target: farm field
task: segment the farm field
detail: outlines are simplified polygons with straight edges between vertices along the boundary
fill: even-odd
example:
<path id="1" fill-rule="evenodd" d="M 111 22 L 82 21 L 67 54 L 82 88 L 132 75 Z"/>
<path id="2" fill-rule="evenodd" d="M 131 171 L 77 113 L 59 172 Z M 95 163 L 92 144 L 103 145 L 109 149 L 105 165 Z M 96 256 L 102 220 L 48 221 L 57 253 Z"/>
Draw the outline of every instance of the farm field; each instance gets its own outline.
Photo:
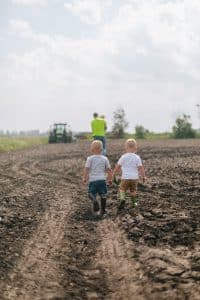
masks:
<path id="1" fill-rule="evenodd" d="M 35 136 L 29 137 L 2 137 L 1 135 L 0 140 L 0 153 L 3 152 L 13 151 L 16 150 L 30 147 L 35 145 L 46 144 L 48 143 L 48 138 L 46 137 L 33 137 Z"/>
<path id="2" fill-rule="evenodd" d="M 90 211 L 90 203 L 87 197 L 86 187 L 80 183 L 85 160 L 89 152 L 89 143 L 84 141 L 73 144 L 44 145 L 0 155 L 0 299 L 35 300 L 83 299 L 132 300 L 161 300 L 165 299 L 178 300 L 198 300 L 200 293 L 200 178 L 200 140 L 189 140 L 139 141 L 138 153 L 144 161 L 148 181 L 144 184 L 139 184 L 139 203 L 136 209 L 132 209 L 128 200 L 124 211 L 117 213 L 116 206 L 118 187 L 114 184 L 110 187 L 107 205 L 107 215 L 104 219 L 92 218 Z M 123 150 L 123 140 L 108 141 L 108 156 L 113 167 Z"/>

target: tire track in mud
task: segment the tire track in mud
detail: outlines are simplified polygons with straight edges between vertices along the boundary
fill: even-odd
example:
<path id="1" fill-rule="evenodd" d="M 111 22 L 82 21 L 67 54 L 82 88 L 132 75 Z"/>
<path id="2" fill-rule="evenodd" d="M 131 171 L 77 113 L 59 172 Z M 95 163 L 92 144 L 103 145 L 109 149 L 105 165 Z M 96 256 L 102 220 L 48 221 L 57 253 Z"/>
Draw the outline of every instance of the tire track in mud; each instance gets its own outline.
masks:
<path id="1" fill-rule="evenodd" d="M 7 299 L 51 299 L 56 296 L 61 298 L 64 297 L 65 292 L 61 284 L 61 277 L 59 267 L 55 261 L 55 257 L 60 246 L 61 246 L 64 235 L 64 223 L 68 214 L 71 200 L 60 195 L 56 194 L 57 201 L 51 204 L 50 208 L 44 215 L 36 231 L 27 242 L 24 247 L 21 258 L 9 277 L 11 282 L 5 287 L 4 298 Z"/>
<path id="2" fill-rule="evenodd" d="M 116 222 L 114 222 L 110 219 L 104 219 L 99 225 L 98 232 L 101 237 L 101 244 L 97 250 L 96 259 L 96 266 L 99 267 L 99 266 L 105 270 L 107 277 L 107 283 L 109 292 L 104 299 L 110 300 L 131 299 L 135 299 L 140 300 L 145 299 L 142 295 L 140 279 L 143 275 L 141 271 L 140 264 L 133 259 L 133 245 L 126 237 L 126 233 L 120 230 Z"/>
<path id="3" fill-rule="evenodd" d="M 45 290 L 45 283 L 51 286 L 51 283 L 59 281 L 54 279 L 57 273 L 56 269 L 57 267 L 52 257 L 54 253 L 59 246 L 63 237 L 64 219 L 67 215 L 69 210 L 68 208 L 70 199 L 64 199 L 60 192 L 56 191 L 60 188 L 54 184 L 49 183 L 52 174 L 46 172 L 43 175 L 43 170 L 36 168 L 42 159 L 38 160 L 30 159 L 25 154 L 25 157 L 16 155 L 16 159 L 10 159 L 10 162 L 4 165 L 4 173 L 0 174 L 0 177 L 9 181 L 8 187 L 5 191 L 6 197 L 6 204 L 4 209 L 5 221 L 5 228 L 9 234 L 10 222 L 15 219 L 15 225 L 11 232 L 13 238 L 13 233 L 17 232 L 19 219 L 15 216 L 20 214 L 9 208 L 19 205 L 18 201 L 19 197 L 24 199 L 24 203 L 21 203 L 22 210 L 25 211 L 26 203 L 26 197 L 32 198 L 33 202 L 33 206 L 35 206 L 35 196 L 38 194 L 41 203 L 47 201 L 51 209 L 44 211 L 37 211 L 41 207 L 35 208 L 35 213 L 30 206 L 29 212 L 35 215 L 30 215 L 30 219 L 34 219 L 34 224 L 39 222 L 38 228 L 30 237 L 28 241 L 23 243 L 23 250 L 19 249 L 20 245 L 9 239 L 9 248 L 11 252 L 10 256 L 14 256 L 11 251 L 16 251 L 16 257 L 21 256 L 16 262 L 7 263 L 14 266 L 6 281 L 10 283 L 6 285 L 1 283 L 1 293 L 4 289 L 4 299 L 31 299 L 35 298 L 34 291 L 39 288 Z M 54 288 L 56 294 L 61 287 L 58 283 L 58 287 Z M 29 232 L 35 228 L 30 225 L 27 228 Z M 62 191 L 68 194 L 68 190 L 62 186 Z M 24 213 L 20 220 L 25 220 L 26 217 Z M 10 220 L 7 218 L 10 211 Z M 42 178 L 36 175 L 42 174 Z M 20 234 L 22 238 L 23 231 Z M 19 243 L 19 235 L 17 241 Z"/>
<path id="4" fill-rule="evenodd" d="M 71 199 L 63 196 L 63 193 L 69 195 L 69 189 L 60 182 L 58 186 L 57 181 L 52 183 L 51 179 L 55 177 L 53 173 L 44 171 L 37 167 L 41 161 L 24 158 L 19 161 L 13 161 L 4 168 L 3 178 L 9 178 L 9 185 L 12 185 L 12 189 L 6 191 L 6 196 L 9 202 L 16 193 L 20 196 L 31 196 L 34 202 L 35 194 L 39 193 L 42 202 L 46 200 L 49 195 L 48 204 L 51 207 L 43 213 L 36 211 L 36 220 L 39 224 L 36 230 L 24 244 L 21 252 L 20 257 L 12 270 L 9 274 L 7 280 L 8 284 L 1 284 L 1 294 L 3 290 L 2 299 L 35 299 L 37 294 L 40 299 L 60 295 L 64 295 L 63 287 L 59 282 L 59 269 L 54 259 L 58 250 L 61 245 L 64 234 L 65 221 L 70 211 L 70 203 Z M 17 247 L 14 243 L 10 242 L 11 247 Z M 19 182 L 23 181 L 23 184 L 19 186 Z M 42 174 L 42 177 L 37 177 L 38 174 Z M 42 191 L 46 194 L 44 198 Z M 38 212 L 40 216 L 38 220 Z"/>

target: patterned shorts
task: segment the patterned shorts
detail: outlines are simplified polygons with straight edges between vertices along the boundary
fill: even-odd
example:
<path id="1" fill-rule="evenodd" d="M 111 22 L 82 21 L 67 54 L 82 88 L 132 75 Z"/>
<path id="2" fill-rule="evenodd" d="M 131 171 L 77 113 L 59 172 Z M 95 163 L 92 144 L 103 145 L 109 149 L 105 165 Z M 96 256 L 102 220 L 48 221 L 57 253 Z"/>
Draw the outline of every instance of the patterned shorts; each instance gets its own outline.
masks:
<path id="1" fill-rule="evenodd" d="M 125 191 L 130 190 L 130 192 L 135 192 L 137 191 L 138 181 L 139 180 L 129 179 L 122 179 L 120 185 L 120 190 L 127 192 Z"/>

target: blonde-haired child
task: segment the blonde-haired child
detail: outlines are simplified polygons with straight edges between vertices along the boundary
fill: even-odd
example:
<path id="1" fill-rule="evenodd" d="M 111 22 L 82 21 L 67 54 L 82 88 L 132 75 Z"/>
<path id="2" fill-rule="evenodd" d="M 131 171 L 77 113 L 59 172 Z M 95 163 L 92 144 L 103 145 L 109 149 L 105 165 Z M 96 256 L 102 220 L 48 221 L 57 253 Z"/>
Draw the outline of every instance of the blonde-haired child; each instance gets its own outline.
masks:
<path id="1" fill-rule="evenodd" d="M 132 206 L 135 207 L 137 204 L 137 200 L 136 196 L 139 177 L 143 177 L 142 178 L 144 182 L 146 180 L 145 171 L 140 157 L 135 153 L 137 150 L 137 143 L 135 139 L 130 139 L 126 140 L 125 145 L 126 153 L 121 156 L 118 161 L 114 169 L 113 174 L 113 178 L 115 178 L 116 173 L 120 171 L 122 172 L 121 183 L 120 182 L 119 195 L 120 200 L 119 203 L 118 208 L 120 209 L 124 208 L 125 204 L 126 192 L 129 190 L 131 197 L 132 202 Z"/>
<path id="2" fill-rule="evenodd" d="M 111 184 L 112 180 L 112 172 L 108 158 L 103 155 L 102 154 L 103 145 L 101 141 L 97 140 L 94 140 L 91 144 L 91 151 L 92 155 L 88 157 L 85 166 L 83 174 L 83 178 L 82 180 L 85 185 L 88 181 L 89 182 L 88 189 L 88 193 L 89 197 L 92 201 L 93 205 L 93 210 L 96 211 L 94 212 L 99 211 L 100 207 L 99 208 L 99 203 L 96 197 L 97 197 L 98 194 L 100 196 L 101 204 L 101 215 L 105 214 L 107 195 L 107 189 L 106 178 Z M 106 177 L 106 173 L 108 174 L 108 178 L 107 178 Z"/>

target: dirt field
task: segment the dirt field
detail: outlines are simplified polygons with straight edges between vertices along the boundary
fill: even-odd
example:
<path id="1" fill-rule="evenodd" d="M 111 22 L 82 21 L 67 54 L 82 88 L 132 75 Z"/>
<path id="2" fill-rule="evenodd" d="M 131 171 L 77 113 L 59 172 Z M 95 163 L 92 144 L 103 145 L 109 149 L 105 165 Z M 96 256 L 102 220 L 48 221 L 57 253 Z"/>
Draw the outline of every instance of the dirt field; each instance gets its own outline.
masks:
<path id="1" fill-rule="evenodd" d="M 91 217 L 90 203 L 87 197 L 86 187 L 81 184 L 82 169 L 90 146 L 86 141 L 70 145 L 47 145 L 0 155 L 0 299 L 34 300 L 85 299 L 105 299 L 109 300 L 126 299 L 140 300 L 185 299 L 198 300 L 200 296 L 200 188 L 200 140 L 190 140 L 188 141 L 159 141 L 139 143 L 139 153 L 144 162 L 148 178 L 147 184 L 139 184 L 139 204 L 134 210 L 127 201 L 125 210 L 118 215 L 116 208 L 117 186 L 113 185 L 109 190 L 109 197 L 107 207 L 107 216 L 103 219 Z M 108 154 L 113 167 L 123 150 L 122 141 L 108 142 Z"/>

